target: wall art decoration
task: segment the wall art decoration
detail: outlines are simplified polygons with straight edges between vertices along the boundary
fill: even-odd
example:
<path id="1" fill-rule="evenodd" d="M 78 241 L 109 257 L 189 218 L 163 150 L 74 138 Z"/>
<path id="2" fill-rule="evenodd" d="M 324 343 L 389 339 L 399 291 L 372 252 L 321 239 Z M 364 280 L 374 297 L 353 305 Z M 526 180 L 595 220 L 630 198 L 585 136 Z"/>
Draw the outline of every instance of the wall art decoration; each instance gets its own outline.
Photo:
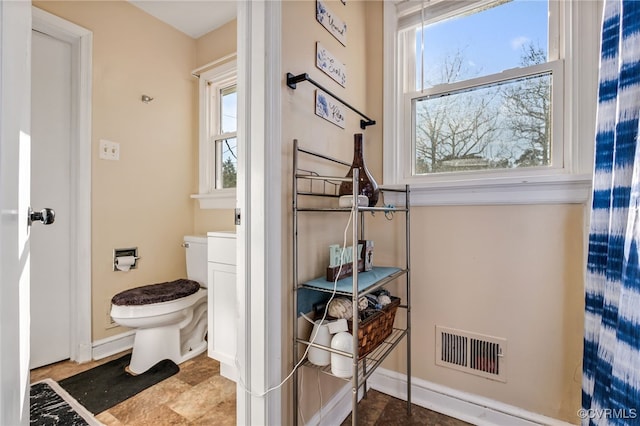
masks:
<path id="1" fill-rule="evenodd" d="M 317 41 L 316 46 L 316 66 L 338 83 L 344 87 L 346 87 L 346 66 L 341 62 Z"/>
<path id="2" fill-rule="evenodd" d="M 346 23 L 335 14 L 335 13 L 328 9 L 322 0 L 316 0 L 316 20 L 327 29 L 342 45 L 346 46 L 347 27 Z"/>
<path id="3" fill-rule="evenodd" d="M 315 113 L 319 116 L 343 129 L 345 128 L 345 109 L 343 105 L 326 93 L 320 90 L 315 90 Z"/>

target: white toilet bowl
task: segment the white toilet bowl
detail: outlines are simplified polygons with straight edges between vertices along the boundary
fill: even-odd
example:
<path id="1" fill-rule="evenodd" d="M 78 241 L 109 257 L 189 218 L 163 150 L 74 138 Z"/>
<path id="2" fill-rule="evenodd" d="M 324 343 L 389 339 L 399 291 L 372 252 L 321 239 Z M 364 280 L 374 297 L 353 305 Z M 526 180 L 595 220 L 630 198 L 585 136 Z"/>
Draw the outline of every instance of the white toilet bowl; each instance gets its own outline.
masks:
<path id="1" fill-rule="evenodd" d="M 189 276 L 197 275 L 199 280 L 185 279 L 140 287 L 119 293 L 112 300 L 110 315 L 116 323 L 135 330 L 133 349 L 129 370 L 136 374 L 141 374 L 162 360 L 169 359 L 178 364 L 199 355 L 207 349 L 207 289 L 202 287 L 206 282 L 206 238 L 185 237 L 185 245 L 187 252 Z M 195 266 L 198 266 L 198 273 L 192 273 Z"/>

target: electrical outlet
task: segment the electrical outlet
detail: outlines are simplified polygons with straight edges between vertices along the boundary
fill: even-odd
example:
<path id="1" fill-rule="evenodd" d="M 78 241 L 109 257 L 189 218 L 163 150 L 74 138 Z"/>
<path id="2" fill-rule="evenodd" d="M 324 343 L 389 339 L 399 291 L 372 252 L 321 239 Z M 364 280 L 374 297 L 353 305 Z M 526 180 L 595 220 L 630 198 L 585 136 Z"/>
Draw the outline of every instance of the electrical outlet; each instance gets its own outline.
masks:
<path id="1" fill-rule="evenodd" d="M 119 143 L 101 139 L 99 146 L 99 158 L 107 160 L 119 161 L 119 153 L 120 145 Z"/>

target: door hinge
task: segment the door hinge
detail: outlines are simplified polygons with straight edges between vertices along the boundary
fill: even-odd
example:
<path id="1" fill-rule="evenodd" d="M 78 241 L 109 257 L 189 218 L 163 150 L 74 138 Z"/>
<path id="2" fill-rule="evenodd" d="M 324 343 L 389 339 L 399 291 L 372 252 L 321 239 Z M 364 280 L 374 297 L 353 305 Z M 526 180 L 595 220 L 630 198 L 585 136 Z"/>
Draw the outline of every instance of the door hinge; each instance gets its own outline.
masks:
<path id="1" fill-rule="evenodd" d="M 240 208 L 236 208 L 234 209 L 235 225 L 240 225 L 241 223 L 241 212 Z"/>

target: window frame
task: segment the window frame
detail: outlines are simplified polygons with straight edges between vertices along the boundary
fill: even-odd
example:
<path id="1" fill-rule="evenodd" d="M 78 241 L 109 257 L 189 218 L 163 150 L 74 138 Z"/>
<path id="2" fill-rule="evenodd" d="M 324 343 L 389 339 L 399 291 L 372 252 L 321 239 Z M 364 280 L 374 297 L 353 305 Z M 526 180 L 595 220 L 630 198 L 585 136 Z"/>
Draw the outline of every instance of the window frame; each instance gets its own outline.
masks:
<path id="1" fill-rule="evenodd" d="M 236 139 L 236 148 L 237 146 L 237 122 L 235 131 L 227 132 L 222 132 L 222 124 L 223 120 L 222 115 L 222 102 L 225 95 L 225 91 L 232 87 L 236 89 L 232 92 L 237 94 L 237 77 L 226 74 L 219 78 L 208 81 L 208 97 L 211 108 L 211 113 L 208 118 L 213 121 L 210 125 L 208 135 L 208 148 L 209 152 L 213 152 L 214 164 L 212 177 L 210 176 L 206 183 L 209 187 L 208 193 L 224 189 L 233 189 L 223 187 L 223 145 L 226 140 L 231 139 Z M 236 112 L 236 122 L 237 120 L 237 110 Z"/>
<path id="2" fill-rule="evenodd" d="M 234 59 L 200 74 L 198 83 L 199 105 L 199 186 L 198 193 L 191 196 L 199 201 L 201 209 L 223 209 L 234 208 L 236 203 L 236 188 L 218 188 L 219 168 L 217 162 L 218 155 L 216 142 L 222 139 L 237 138 L 237 132 L 219 133 L 221 126 L 221 103 L 220 90 L 230 86 L 238 84 L 238 76 L 237 61 Z"/>
<path id="3" fill-rule="evenodd" d="M 553 143 L 562 140 L 563 128 L 562 112 L 563 98 L 562 84 L 552 84 L 552 114 L 551 123 L 552 145 L 551 150 L 552 164 L 548 166 L 507 169 L 496 169 L 477 171 L 443 172 L 424 175 L 414 175 L 415 161 L 414 155 L 415 143 L 414 102 L 422 98 L 444 96 L 449 93 L 456 93 L 468 89 L 485 85 L 511 81 L 521 78 L 549 73 L 554 81 L 558 79 L 563 81 L 563 60 L 556 60 L 549 62 L 505 71 L 498 73 L 448 84 L 443 84 L 427 88 L 423 91 L 415 91 L 404 94 L 404 110 L 405 124 L 403 125 L 405 146 L 403 150 L 404 167 L 406 171 L 405 178 L 410 181 L 419 182 L 434 182 L 450 180 L 451 176 L 470 179 L 481 179 L 485 177 L 515 176 L 526 175 L 540 171 L 552 174 L 562 172 L 566 150 L 563 144 Z"/>
<path id="4" fill-rule="evenodd" d="M 550 33 L 557 30 L 557 37 L 550 36 L 548 63 L 528 67 L 526 72 L 552 69 L 554 82 L 552 95 L 554 99 L 552 124 L 554 152 L 562 157 L 561 161 L 550 167 L 454 172 L 425 175 L 413 175 L 411 112 L 411 95 L 415 95 L 415 81 L 406 69 L 415 65 L 415 52 L 410 48 L 402 49 L 403 41 L 415 39 L 415 31 L 406 30 L 410 25 L 414 27 L 421 14 L 422 1 L 385 2 L 384 11 L 385 38 L 383 59 L 385 68 L 384 97 L 390 101 L 385 102 L 383 140 L 384 153 L 383 168 L 385 184 L 410 184 L 412 189 L 412 205 L 518 204 L 541 203 L 585 203 L 590 195 L 594 127 L 580 123 L 594 123 L 596 99 L 597 76 L 599 49 L 592 48 L 599 45 L 600 8 L 596 4 L 576 6 L 570 2 L 550 1 L 552 10 L 549 23 Z M 436 2 L 425 16 L 425 24 L 452 17 L 463 11 L 451 8 L 460 2 Z M 514 76 L 526 68 L 520 68 L 477 78 L 474 83 L 492 81 Z M 473 81 L 460 82 L 426 88 L 422 96 L 430 91 L 455 90 Z M 464 2 L 464 12 L 488 3 L 489 0 Z M 562 85 L 555 82 L 557 75 L 564 80 Z"/>

